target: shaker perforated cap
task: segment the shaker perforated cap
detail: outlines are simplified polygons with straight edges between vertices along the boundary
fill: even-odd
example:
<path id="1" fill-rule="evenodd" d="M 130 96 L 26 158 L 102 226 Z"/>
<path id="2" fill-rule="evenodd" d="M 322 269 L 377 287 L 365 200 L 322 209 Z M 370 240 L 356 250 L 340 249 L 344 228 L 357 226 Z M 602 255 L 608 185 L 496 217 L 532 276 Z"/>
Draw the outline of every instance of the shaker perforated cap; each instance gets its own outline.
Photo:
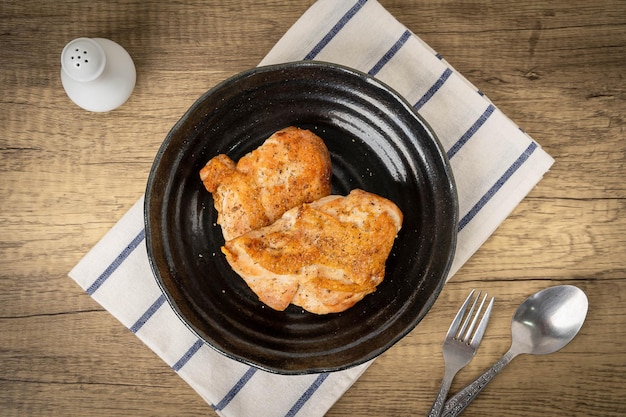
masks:
<path id="1" fill-rule="evenodd" d="M 62 52 L 61 60 L 62 68 L 68 76 L 77 81 L 84 82 L 91 81 L 99 77 L 104 70 L 106 63 L 106 56 L 102 47 L 96 42 L 89 38 L 76 38 L 65 46 Z"/>

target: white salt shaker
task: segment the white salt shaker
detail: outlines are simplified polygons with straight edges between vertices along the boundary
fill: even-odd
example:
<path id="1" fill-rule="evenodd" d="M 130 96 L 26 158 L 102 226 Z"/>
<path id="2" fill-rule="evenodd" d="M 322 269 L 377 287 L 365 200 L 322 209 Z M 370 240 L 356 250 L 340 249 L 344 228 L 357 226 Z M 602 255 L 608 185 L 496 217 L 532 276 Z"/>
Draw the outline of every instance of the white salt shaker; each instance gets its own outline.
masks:
<path id="1" fill-rule="evenodd" d="M 100 38 L 88 38 L 82 37 L 70 41 L 64 48 L 61 55 L 61 78 L 63 86 L 69 98 L 77 105 L 89 111 L 96 112 L 106 112 L 114 109 L 124 104 L 133 91 L 136 80 L 136 71 L 132 59 L 126 50 L 118 44 L 108 39 Z"/>

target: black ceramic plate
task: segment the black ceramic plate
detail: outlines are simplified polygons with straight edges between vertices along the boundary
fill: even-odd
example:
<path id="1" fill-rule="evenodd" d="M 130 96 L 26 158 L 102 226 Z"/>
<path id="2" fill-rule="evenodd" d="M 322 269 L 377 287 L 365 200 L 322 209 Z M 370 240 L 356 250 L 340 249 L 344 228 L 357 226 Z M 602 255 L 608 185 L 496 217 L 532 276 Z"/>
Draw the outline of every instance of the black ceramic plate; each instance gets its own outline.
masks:
<path id="1" fill-rule="evenodd" d="M 228 79 L 199 98 L 169 133 L 157 154 L 147 185 L 145 211 L 148 255 L 158 282 L 175 311 L 202 340 L 230 357 L 272 372 L 291 374 L 338 370 L 362 363 L 382 353 L 415 327 L 433 304 L 443 285 L 454 254 L 458 213 L 454 181 L 445 153 L 428 127 L 399 95 L 377 80 L 354 70 L 329 64 L 308 61 L 253 69 Z M 223 241 L 211 195 L 203 188 L 198 172 L 209 159 L 223 152 L 235 160 L 259 146 L 275 131 L 291 125 L 310 129 L 324 140 L 331 154 L 333 167 L 332 189 L 334 194 L 346 194 L 355 187 L 378 194 L 395 202 L 404 214 L 404 223 L 387 262 L 385 279 L 376 291 L 345 312 L 327 315 L 314 315 L 292 305 L 283 312 L 274 311 L 261 303 L 237 274 L 233 272 L 220 251 Z"/>

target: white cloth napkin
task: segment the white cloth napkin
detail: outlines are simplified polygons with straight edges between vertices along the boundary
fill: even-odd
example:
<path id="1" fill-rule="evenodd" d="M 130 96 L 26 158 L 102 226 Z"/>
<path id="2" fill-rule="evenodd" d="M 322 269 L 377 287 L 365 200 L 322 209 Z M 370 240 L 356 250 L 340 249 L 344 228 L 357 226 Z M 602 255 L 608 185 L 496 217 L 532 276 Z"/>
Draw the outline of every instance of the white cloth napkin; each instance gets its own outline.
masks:
<path id="1" fill-rule="evenodd" d="M 430 124 L 447 151 L 457 183 L 460 207 L 460 219 L 457 252 L 449 277 L 473 254 L 541 178 L 553 163 L 553 159 L 440 56 L 392 16 L 376 0 L 318 0 L 292 27 L 262 61 L 261 65 L 308 59 L 333 62 L 359 69 L 379 78 L 400 92 Z M 152 274 L 146 254 L 141 198 L 74 268 L 69 274 L 83 289 L 137 336 L 198 392 L 221 417 L 322 416 L 368 367 L 371 362 L 344 371 L 301 376 L 288 376 L 271 374 L 226 358 L 201 342 L 177 317 L 167 303 Z"/>

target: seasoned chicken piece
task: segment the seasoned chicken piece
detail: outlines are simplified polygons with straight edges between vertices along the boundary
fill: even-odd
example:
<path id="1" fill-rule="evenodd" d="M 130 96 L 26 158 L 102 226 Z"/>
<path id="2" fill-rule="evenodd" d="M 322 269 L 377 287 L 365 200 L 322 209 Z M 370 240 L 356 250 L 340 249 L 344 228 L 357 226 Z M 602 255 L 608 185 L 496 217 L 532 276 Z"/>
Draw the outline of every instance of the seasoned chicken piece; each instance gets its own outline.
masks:
<path id="1" fill-rule="evenodd" d="M 249 231 L 271 224 L 288 210 L 303 203 L 313 201 L 330 194 L 331 184 L 331 162 L 329 152 L 321 138 L 309 131 L 295 127 L 288 127 L 273 134 L 257 149 L 244 156 L 235 164 L 227 155 L 221 154 L 211 159 L 200 172 L 200 177 L 208 191 L 213 194 L 214 204 L 218 214 L 217 223 L 221 225 L 223 236 L 228 241 Z"/>
<path id="2" fill-rule="evenodd" d="M 291 303 L 317 314 L 324 314 L 344 311 L 375 290 L 384 278 L 385 264 L 403 220 L 403 215 L 394 203 L 382 197 L 358 189 L 353 191 L 346 197 L 333 195 L 291 209 L 273 224 L 247 233 L 226 243 L 222 250 L 232 268 L 242 277 L 263 303 L 281 312 Z"/>

